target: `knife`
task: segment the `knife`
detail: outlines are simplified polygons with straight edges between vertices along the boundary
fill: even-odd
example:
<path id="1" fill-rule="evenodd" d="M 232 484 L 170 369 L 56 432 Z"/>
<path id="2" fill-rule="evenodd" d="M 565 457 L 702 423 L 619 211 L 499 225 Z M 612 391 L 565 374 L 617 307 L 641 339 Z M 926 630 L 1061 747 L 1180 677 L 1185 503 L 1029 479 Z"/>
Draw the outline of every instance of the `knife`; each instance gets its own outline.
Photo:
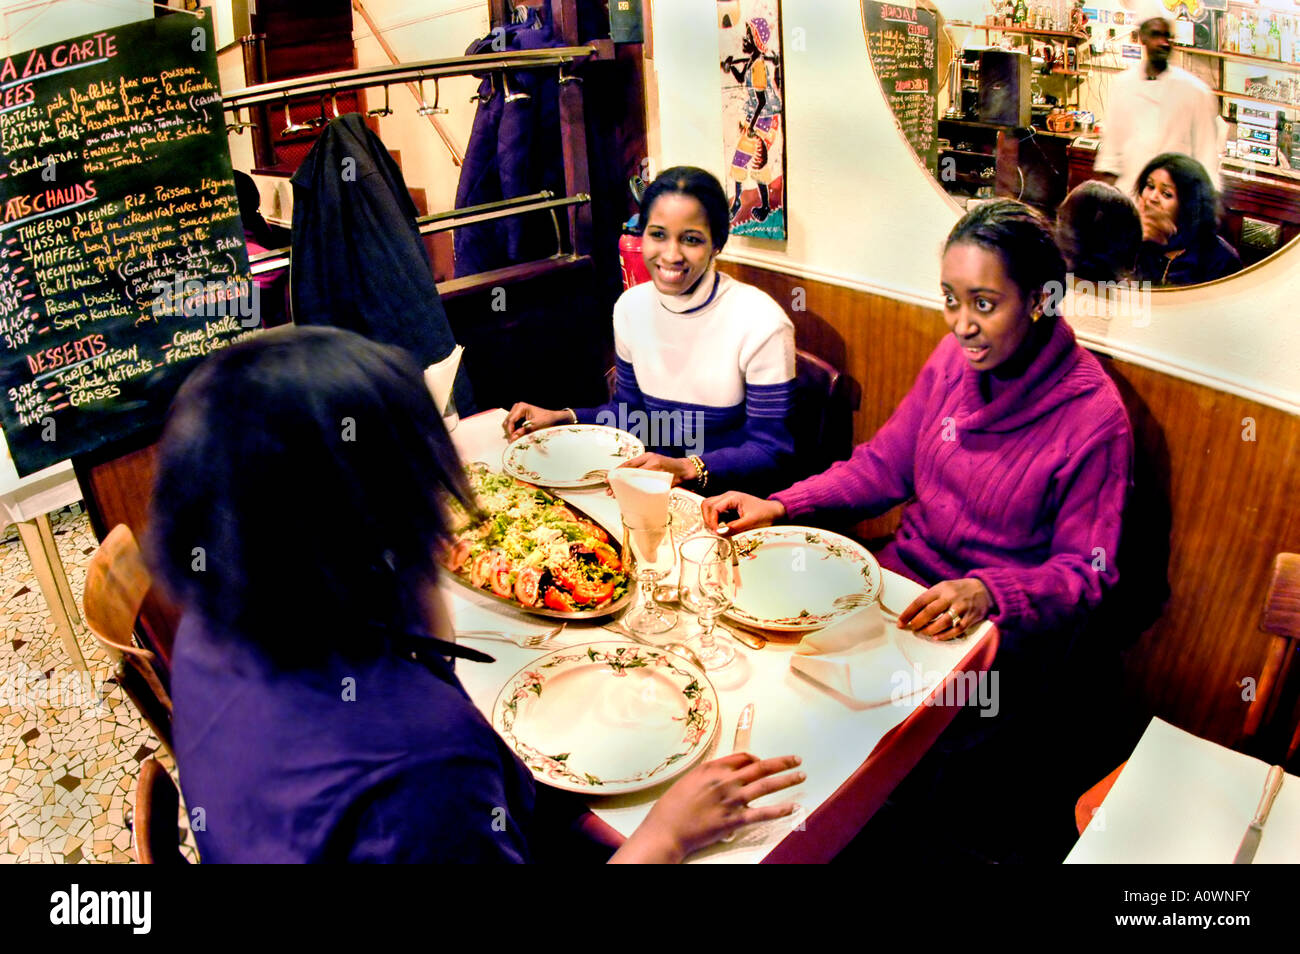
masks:
<path id="1" fill-rule="evenodd" d="M 724 626 L 720 621 L 716 621 L 718 626 L 732 638 L 751 649 L 758 650 L 767 645 L 767 639 L 762 635 L 748 631 L 736 625 Z"/>
<path id="2" fill-rule="evenodd" d="M 755 704 L 751 702 L 745 705 L 741 712 L 739 717 L 733 742 L 733 754 L 739 752 L 747 752 L 750 746 L 755 708 Z M 729 843 L 735 839 L 738 831 L 733 831 L 720 840 L 724 843 Z"/>
<path id="3" fill-rule="evenodd" d="M 751 702 L 742 709 L 737 725 L 733 743 L 733 753 L 749 751 L 755 708 L 755 704 Z"/>
<path id="4" fill-rule="evenodd" d="M 1233 862 L 1235 864 L 1251 864 L 1262 836 L 1262 829 L 1268 818 L 1272 805 L 1284 778 L 1284 772 L 1281 765 L 1274 765 L 1270 769 L 1266 779 L 1265 788 L 1253 819 L 1243 837 Z"/>

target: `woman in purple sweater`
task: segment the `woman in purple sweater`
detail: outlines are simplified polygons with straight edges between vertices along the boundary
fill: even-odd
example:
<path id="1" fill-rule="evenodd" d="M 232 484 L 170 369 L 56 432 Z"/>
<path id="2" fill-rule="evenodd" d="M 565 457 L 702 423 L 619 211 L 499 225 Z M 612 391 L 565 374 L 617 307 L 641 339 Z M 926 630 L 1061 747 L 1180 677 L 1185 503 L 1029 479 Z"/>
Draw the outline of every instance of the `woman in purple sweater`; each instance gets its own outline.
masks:
<path id="1" fill-rule="evenodd" d="M 1024 634 L 1074 631 L 1118 578 L 1115 560 L 1133 453 L 1129 421 L 1115 386 L 1056 313 L 1066 269 L 1045 221 L 1025 205 L 1007 199 L 977 207 L 956 224 L 946 243 L 941 270 L 945 320 L 953 333 L 938 345 L 900 406 L 870 441 L 857 447 L 851 459 L 764 499 L 731 492 L 705 501 L 704 514 L 711 528 L 724 516 L 731 533 L 829 510 L 866 518 L 907 502 L 896 538 L 878 555 L 883 565 L 930 587 L 900 614 L 899 626 L 936 639 L 954 638 L 987 618 L 999 625 L 1005 649 L 1016 651 Z"/>

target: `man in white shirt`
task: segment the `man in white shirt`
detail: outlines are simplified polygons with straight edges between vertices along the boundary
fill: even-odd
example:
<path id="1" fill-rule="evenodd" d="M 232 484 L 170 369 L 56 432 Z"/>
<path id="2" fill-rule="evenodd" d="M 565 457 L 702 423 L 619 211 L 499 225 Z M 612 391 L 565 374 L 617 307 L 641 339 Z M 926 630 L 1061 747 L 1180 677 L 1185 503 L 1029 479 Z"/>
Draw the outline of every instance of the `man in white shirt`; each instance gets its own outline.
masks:
<path id="1" fill-rule="evenodd" d="M 1169 20 L 1156 15 L 1141 22 L 1139 38 L 1146 51 L 1142 61 L 1112 81 L 1103 134 L 1094 165 L 1095 171 L 1128 195 L 1133 195 L 1136 178 L 1148 161 L 1164 152 L 1182 152 L 1201 162 L 1213 182 L 1218 183 L 1220 144 L 1217 97 L 1196 76 L 1168 62 L 1172 47 Z"/>

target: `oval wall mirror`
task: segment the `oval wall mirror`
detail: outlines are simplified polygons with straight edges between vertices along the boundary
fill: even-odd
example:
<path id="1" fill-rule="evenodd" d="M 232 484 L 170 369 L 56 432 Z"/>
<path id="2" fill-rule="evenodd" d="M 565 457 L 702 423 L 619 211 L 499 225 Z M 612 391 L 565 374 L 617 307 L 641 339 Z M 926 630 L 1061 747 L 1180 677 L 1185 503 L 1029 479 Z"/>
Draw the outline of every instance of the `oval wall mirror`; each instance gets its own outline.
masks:
<path id="1" fill-rule="evenodd" d="M 1137 33 L 1139 20 L 1164 15 L 1171 34 L 1169 64 L 1196 77 L 1214 92 L 1219 109 L 1219 235 L 1239 256 L 1242 269 L 1222 280 L 1247 279 L 1254 265 L 1275 255 L 1294 253 L 1300 233 L 1300 6 L 1288 0 L 1014 0 L 905 0 L 897 4 L 861 0 L 863 26 L 873 70 L 894 113 L 896 125 L 935 184 L 960 211 L 971 201 L 1006 196 L 1023 200 L 1053 218 L 1069 190 L 1097 176 L 1093 167 L 1101 137 L 1121 106 L 1110 97 L 1121 72 L 1142 66 L 1145 49 Z M 1192 285 L 1202 273 L 1191 266 L 1164 270 L 1172 281 L 1165 291 Z"/>

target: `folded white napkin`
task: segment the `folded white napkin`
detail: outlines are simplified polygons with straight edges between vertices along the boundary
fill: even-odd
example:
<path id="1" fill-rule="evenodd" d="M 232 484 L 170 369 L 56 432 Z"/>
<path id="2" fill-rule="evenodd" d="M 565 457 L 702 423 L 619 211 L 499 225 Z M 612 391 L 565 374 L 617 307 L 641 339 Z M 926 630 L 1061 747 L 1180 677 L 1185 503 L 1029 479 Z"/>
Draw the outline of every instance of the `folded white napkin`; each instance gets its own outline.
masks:
<path id="1" fill-rule="evenodd" d="M 620 467 L 609 471 L 608 480 L 623 516 L 632 525 L 646 526 L 661 525 L 668 515 L 672 475 L 666 472 L 635 468 Z"/>
<path id="2" fill-rule="evenodd" d="M 841 694 L 867 704 L 912 703 L 916 692 L 930 688 L 935 680 L 935 673 L 925 673 L 905 656 L 898 647 L 893 632 L 886 624 L 878 603 L 873 604 L 824 629 L 806 635 L 791 657 L 791 668 L 812 678 Z"/>
<path id="3" fill-rule="evenodd" d="M 425 381 L 434 399 L 440 414 L 445 415 L 451 398 L 454 382 L 463 352 L 463 347 L 457 344 L 448 357 L 426 368 L 424 372 Z"/>

